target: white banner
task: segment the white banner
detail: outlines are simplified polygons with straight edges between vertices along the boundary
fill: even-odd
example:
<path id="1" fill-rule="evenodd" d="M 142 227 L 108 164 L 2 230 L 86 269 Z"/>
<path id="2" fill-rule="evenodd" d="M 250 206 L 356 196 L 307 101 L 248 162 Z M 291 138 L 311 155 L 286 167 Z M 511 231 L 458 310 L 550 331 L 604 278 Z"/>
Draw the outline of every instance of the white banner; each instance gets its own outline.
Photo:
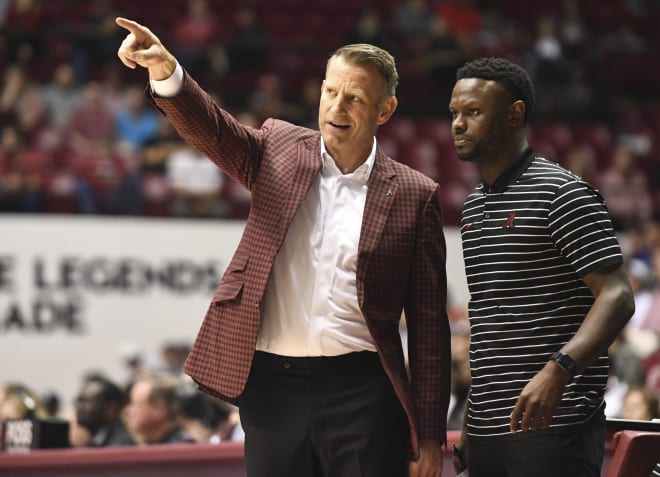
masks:
<path id="1" fill-rule="evenodd" d="M 171 341 L 192 343 L 213 293 L 240 239 L 245 223 L 236 221 L 203 221 L 172 219 L 158 219 L 0 215 L 0 385 L 10 381 L 23 382 L 40 393 L 52 390 L 61 395 L 63 408 L 68 410 L 86 372 L 100 371 L 122 384 L 128 375 L 121 358 L 121 352 L 134 346 L 153 361 L 159 359 L 162 346 Z M 446 232 L 448 247 L 448 269 L 450 296 L 459 306 L 468 302 L 458 231 L 449 228 Z"/>

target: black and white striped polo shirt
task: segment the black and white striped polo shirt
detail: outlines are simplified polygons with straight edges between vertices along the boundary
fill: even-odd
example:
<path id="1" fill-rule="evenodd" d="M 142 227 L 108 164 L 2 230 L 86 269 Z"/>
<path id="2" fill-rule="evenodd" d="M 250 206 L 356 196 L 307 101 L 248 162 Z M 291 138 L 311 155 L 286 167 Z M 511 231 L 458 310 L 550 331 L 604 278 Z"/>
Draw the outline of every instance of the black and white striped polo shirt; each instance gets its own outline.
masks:
<path id="1" fill-rule="evenodd" d="M 551 354 L 561 348 L 576 332 L 593 302 L 593 294 L 580 278 L 592 271 L 622 263 L 621 251 L 602 197 L 597 190 L 557 164 L 534 155 L 530 147 L 492 186 L 481 184 L 467 198 L 464 205 L 461 228 L 463 252 L 470 295 L 469 312 L 471 327 L 470 355 L 472 380 L 468 419 L 468 434 L 474 436 L 510 435 L 509 417 L 522 389 L 547 362 Z M 602 403 L 608 372 L 607 356 L 603 355 L 567 385 L 560 406 L 553 419 L 552 428 L 584 422 Z"/>

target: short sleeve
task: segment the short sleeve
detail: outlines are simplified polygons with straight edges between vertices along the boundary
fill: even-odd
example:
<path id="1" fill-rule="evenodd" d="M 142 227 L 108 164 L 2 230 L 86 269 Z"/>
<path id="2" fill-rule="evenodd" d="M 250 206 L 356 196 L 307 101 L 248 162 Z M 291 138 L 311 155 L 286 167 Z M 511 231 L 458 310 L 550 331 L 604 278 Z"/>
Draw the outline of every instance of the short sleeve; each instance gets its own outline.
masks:
<path id="1" fill-rule="evenodd" d="M 576 180 L 564 183 L 557 189 L 557 193 L 551 204 L 549 215 L 549 227 L 551 236 L 557 248 L 573 265 L 579 276 L 583 277 L 592 271 L 621 264 L 623 260 L 618 240 L 615 234 L 605 202 L 601 194 L 588 183 Z"/>

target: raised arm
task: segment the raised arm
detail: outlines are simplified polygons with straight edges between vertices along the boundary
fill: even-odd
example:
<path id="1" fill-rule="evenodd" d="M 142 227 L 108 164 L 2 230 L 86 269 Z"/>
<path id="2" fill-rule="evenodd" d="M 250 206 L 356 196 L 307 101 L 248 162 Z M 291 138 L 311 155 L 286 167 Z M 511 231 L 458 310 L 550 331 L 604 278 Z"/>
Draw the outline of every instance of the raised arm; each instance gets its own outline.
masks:
<path id="1" fill-rule="evenodd" d="M 169 78 L 174 72 L 177 63 L 174 57 L 163 45 L 158 37 L 152 33 L 150 29 L 134 21 L 119 16 L 116 20 L 116 24 L 130 32 L 123 41 L 118 51 L 118 56 L 123 63 L 131 69 L 135 69 L 138 65 L 148 70 L 150 79 L 155 80 L 163 80 Z"/>

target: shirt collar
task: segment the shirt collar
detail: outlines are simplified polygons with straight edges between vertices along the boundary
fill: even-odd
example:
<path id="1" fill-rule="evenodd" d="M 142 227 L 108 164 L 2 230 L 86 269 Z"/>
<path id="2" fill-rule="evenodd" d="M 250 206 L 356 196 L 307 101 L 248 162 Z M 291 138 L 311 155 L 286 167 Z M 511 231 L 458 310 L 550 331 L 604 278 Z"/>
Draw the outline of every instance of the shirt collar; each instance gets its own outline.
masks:
<path id="1" fill-rule="evenodd" d="M 377 140 L 374 137 L 371 151 L 364 163 L 359 166 L 356 170 L 351 173 L 356 180 L 360 180 L 367 184 L 372 170 L 375 163 Z M 342 175 L 334 160 L 327 149 L 324 142 L 323 137 L 321 137 L 321 146 L 322 168 L 321 173 L 324 175 Z"/>
<path id="2" fill-rule="evenodd" d="M 534 158 L 534 154 L 531 146 L 528 146 L 523 152 L 504 172 L 499 175 L 492 185 L 485 182 L 483 182 L 484 190 L 487 193 L 501 193 L 510 185 L 516 181 L 529 166 Z"/>

